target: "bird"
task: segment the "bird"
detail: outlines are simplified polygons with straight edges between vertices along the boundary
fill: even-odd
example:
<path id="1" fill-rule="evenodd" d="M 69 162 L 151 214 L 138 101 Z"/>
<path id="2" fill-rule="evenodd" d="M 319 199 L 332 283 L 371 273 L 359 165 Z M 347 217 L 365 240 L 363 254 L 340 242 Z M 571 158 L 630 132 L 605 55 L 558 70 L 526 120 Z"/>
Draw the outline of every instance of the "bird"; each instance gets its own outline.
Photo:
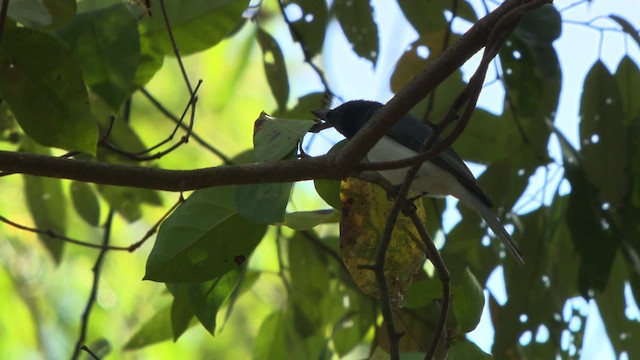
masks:
<path id="1" fill-rule="evenodd" d="M 410 187 L 410 191 L 437 198 L 449 195 L 454 197 L 477 213 L 513 255 L 519 264 L 524 265 L 524 257 L 518 245 L 504 227 L 491 208 L 493 203 L 479 186 L 476 179 L 462 159 L 451 147 L 447 147 L 435 157 L 423 163 Z M 433 134 L 433 129 L 411 114 L 406 114 L 371 148 L 367 155 L 370 162 L 378 162 L 404 159 L 417 155 L 424 142 Z M 378 102 L 363 100 L 355 100 L 344 103 L 333 109 L 319 109 L 311 112 L 318 118 L 325 121 L 348 139 L 352 138 L 372 117 L 384 105 Z M 400 185 L 404 180 L 409 167 L 396 169 L 382 170 L 377 172 L 393 185 Z M 441 141 L 438 137 L 435 142 Z"/>

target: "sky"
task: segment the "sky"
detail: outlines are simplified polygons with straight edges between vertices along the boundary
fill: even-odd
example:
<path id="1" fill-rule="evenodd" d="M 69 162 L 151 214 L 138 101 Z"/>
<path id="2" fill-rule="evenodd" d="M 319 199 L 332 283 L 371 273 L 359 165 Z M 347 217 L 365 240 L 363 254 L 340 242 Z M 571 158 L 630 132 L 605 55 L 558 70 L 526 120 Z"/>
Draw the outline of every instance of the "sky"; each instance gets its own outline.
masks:
<path id="1" fill-rule="evenodd" d="M 605 17 L 611 14 L 618 14 L 632 23 L 636 29 L 640 29 L 640 0 L 596 0 L 592 2 L 560 0 L 555 2 L 555 6 L 562 11 L 563 22 L 562 35 L 554 44 L 563 70 L 562 88 L 555 123 L 574 146 L 579 147 L 578 130 L 579 121 L 578 112 L 582 86 L 587 72 L 597 59 L 602 60 L 610 71 L 614 71 L 621 58 L 627 53 L 640 65 L 640 48 L 628 37 L 619 32 L 594 30 L 581 23 L 597 19 L 591 24 L 604 28 L 617 28 L 617 24 Z M 370 62 L 359 58 L 353 53 L 339 26 L 335 21 L 330 25 L 324 52 L 323 64 L 333 91 L 345 101 L 356 99 L 367 99 L 385 102 L 393 95 L 389 88 L 389 77 L 397 60 L 407 46 L 417 38 L 417 34 L 407 22 L 395 2 L 373 0 L 379 29 L 381 49 L 377 67 L 373 68 Z M 571 308 L 575 308 L 588 317 L 581 359 L 616 359 L 606 335 L 596 306 L 578 297 L 566 304 L 563 316 L 568 322 L 571 315 Z M 557 141 L 554 137 L 549 144 L 549 150 L 556 163 L 550 165 L 548 172 L 541 169 L 531 178 L 529 187 L 522 198 L 514 207 L 517 213 L 522 214 L 535 210 L 544 201 L 547 205 L 551 200 L 552 192 L 548 190 L 546 199 L 540 199 L 538 190 L 544 182 L 544 175 L 550 173 L 548 181 L 550 188 L 561 186 L 560 191 L 565 194 L 571 190 L 567 182 L 559 183 L 562 179 L 561 159 Z M 497 82 L 484 88 L 477 106 L 495 113 L 501 113 L 504 94 L 502 86 Z M 479 327 L 468 336 L 485 351 L 490 352 L 494 332 L 486 309 Z M 502 269 L 498 268 L 489 278 L 488 288 L 499 301 L 506 301 Z M 455 208 L 456 199 L 448 199 L 445 215 L 445 229 L 453 227 L 460 218 Z M 314 149 L 326 149 L 341 138 L 337 133 L 324 133 L 314 140 Z M 480 52 L 462 68 L 466 80 L 472 74 L 479 61 Z M 294 92 L 306 93 L 305 87 L 314 88 L 313 74 L 307 74 L 310 81 L 294 83 Z M 549 334 L 543 329 L 536 334 L 525 334 L 521 339 L 522 343 L 545 339 Z M 638 319 L 638 310 L 627 288 L 628 317 Z M 464 32 L 471 25 L 457 20 L 454 24 L 454 31 Z M 480 1 L 470 0 L 471 4 L 480 16 L 484 15 L 484 7 Z M 477 176 L 485 169 L 481 166 L 470 166 Z M 487 76 L 487 82 L 496 77 L 492 67 Z M 562 345 L 566 347 L 569 341 L 565 336 Z M 573 319 L 569 326 L 580 326 Z M 491 8 L 498 6 L 490 3 Z"/>

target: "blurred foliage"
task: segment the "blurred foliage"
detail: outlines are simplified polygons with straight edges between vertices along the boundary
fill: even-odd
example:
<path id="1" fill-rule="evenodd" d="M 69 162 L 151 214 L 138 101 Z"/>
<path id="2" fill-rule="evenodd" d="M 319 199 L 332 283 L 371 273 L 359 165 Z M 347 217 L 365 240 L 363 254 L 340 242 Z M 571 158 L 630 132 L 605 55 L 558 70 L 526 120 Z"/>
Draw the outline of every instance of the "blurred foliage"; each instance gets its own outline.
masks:
<path id="1" fill-rule="evenodd" d="M 112 163 L 185 170 L 231 163 L 274 161 L 301 156 L 298 145 L 314 124 L 308 111 L 324 106 L 331 90 L 318 81 L 315 89 L 300 93 L 300 84 L 317 75 L 305 62 L 319 63 L 326 37 L 343 35 L 355 53 L 373 67 L 390 66 L 389 88 L 396 92 L 462 35 L 451 30 L 451 18 L 472 23 L 481 17 L 467 1 L 398 1 L 398 6 L 417 36 L 392 64 L 383 62 L 379 25 L 384 21 L 374 2 L 359 0 L 286 0 L 278 2 L 235 0 L 167 0 L 165 5 L 172 32 L 168 31 L 160 1 L 91 0 L 11 1 L 0 46 L 0 149 Z M 530 178 L 553 162 L 548 145 L 554 135 L 560 142 L 564 178 L 572 190 L 546 189 L 554 195 L 551 202 L 508 218 L 528 263 L 519 268 L 468 209 L 460 208 L 462 219 L 446 234 L 441 233 L 443 206 L 425 199 L 426 224 L 441 244 L 441 251 L 452 276 L 452 305 L 447 322 L 450 358 L 491 358 L 464 336 L 477 326 L 484 307 L 487 280 L 498 268 L 503 270 L 507 302 L 490 295 L 487 300 L 494 332 L 492 353 L 495 358 L 579 358 L 588 314 L 575 310 L 568 317 L 565 310 L 577 296 L 594 300 L 616 354 L 640 359 L 639 323 L 624 311 L 631 306 L 627 292 L 640 301 L 640 105 L 640 72 L 636 60 L 625 56 L 613 72 L 599 60 L 587 72 L 580 101 L 580 146 L 573 146 L 554 125 L 564 70 L 571 65 L 560 63 L 553 43 L 562 33 L 562 15 L 550 4 L 526 15 L 502 48 L 497 65 L 505 92 L 503 113 L 493 114 L 479 108 L 455 147 L 463 158 L 488 166 L 479 181 L 502 214 L 510 211 L 528 187 Z M 374 247 L 389 204 L 382 193 L 364 208 L 381 207 L 383 213 L 367 213 L 341 203 L 340 197 L 369 197 L 335 181 L 320 180 L 310 184 L 271 184 L 227 186 L 193 191 L 161 225 L 157 234 L 134 253 L 110 251 L 101 274 L 98 297 L 89 322 L 86 345 L 104 358 L 240 358 L 275 359 L 388 358 L 388 341 L 376 299 L 363 293 L 359 266 L 362 256 L 338 237 L 338 219 L 349 237 L 364 237 Z M 2 223 L 0 231 L 0 358 L 65 358 L 71 355 L 92 281 L 92 265 L 98 251 L 62 242 L 51 233 L 36 235 Z M 108 207 L 119 214 L 112 228 L 113 245 L 126 247 L 141 239 L 178 199 L 174 194 L 12 174 L 1 178 L 0 214 L 16 222 L 98 244 Z M 404 309 L 398 310 L 401 349 L 407 359 L 423 358 L 437 323 L 442 287 L 429 263 L 422 267 L 399 247 L 397 263 L 412 269 L 397 276 Z M 458 70 L 412 110 L 424 120 L 438 122 L 466 83 Z M 202 78 L 192 134 L 200 137 L 155 160 L 139 158 L 170 147 L 186 131 L 182 128 L 170 139 L 182 111 L 189 127 L 191 87 Z M 628 19 L 614 14 L 609 17 L 634 41 L 640 38 Z M 174 35 L 190 85 L 186 86 L 170 36 Z M 524 342 L 520 338 L 543 330 L 549 334 L 547 340 Z M 417 235 L 399 228 L 396 237 L 408 239 Z M 167 139 L 167 143 L 151 151 L 143 151 Z"/>

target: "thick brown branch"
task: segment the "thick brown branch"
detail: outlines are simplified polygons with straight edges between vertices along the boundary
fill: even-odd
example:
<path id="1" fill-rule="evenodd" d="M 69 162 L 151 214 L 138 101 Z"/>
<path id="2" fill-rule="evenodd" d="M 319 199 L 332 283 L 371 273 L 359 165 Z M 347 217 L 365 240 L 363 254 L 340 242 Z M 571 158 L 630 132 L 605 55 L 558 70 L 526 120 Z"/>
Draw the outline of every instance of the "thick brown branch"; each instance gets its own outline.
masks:
<path id="1" fill-rule="evenodd" d="M 285 182 L 289 182 L 319 178 L 330 179 L 338 179 L 347 175 L 340 172 L 332 156 L 324 156 L 299 160 L 288 160 L 266 163 L 215 167 L 191 170 L 171 170 L 125 165 L 110 164 L 16 152 L 0 151 L 0 169 L 7 172 L 75 180 L 102 184 L 172 191 L 183 191 L 222 185 Z"/>

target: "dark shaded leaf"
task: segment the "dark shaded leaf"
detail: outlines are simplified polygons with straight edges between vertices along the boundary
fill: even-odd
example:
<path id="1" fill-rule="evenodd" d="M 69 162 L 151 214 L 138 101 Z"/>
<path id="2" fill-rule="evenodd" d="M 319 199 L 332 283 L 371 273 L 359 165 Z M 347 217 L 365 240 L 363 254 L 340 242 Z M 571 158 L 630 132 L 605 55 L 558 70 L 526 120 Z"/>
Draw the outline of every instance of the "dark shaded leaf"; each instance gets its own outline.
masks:
<path id="1" fill-rule="evenodd" d="M 340 194 L 340 181 L 333 180 L 329 180 L 315 179 L 314 182 L 314 186 L 319 196 L 329 205 L 335 209 L 339 210 L 341 209 Z"/>
<path id="2" fill-rule="evenodd" d="M 492 163 L 509 157 L 515 152 L 519 150 L 523 144 L 522 139 L 515 123 L 510 113 L 506 112 L 499 116 L 494 115 L 482 109 L 476 109 L 471 120 L 461 135 L 454 144 L 455 149 L 460 155 L 465 160 L 483 164 Z"/>
<path id="3" fill-rule="evenodd" d="M 349 353 L 356 346 L 363 341 L 363 338 L 374 324 L 377 316 L 375 300 L 363 294 L 358 289 L 348 287 L 341 291 L 331 291 L 333 304 L 330 305 L 330 310 L 335 310 L 333 327 L 332 340 L 334 346 L 337 354 L 342 357 Z"/>
<path id="4" fill-rule="evenodd" d="M 640 35 L 634 26 L 629 21 L 622 17 L 614 14 L 612 14 L 608 16 L 610 18 L 616 22 L 621 26 L 623 31 L 629 35 L 636 42 L 639 47 L 640 45 Z"/>
<path id="5" fill-rule="evenodd" d="M 280 48 L 276 40 L 266 32 L 259 28 L 257 34 L 258 41 L 263 53 L 263 66 L 272 92 L 276 100 L 279 109 L 285 109 L 289 96 L 289 82 L 284 57 Z"/>
<path id="6" fill-rule="evenodd" d="M 180 1 L 165 1 L 165 5 L 172 31 L 179 49 L 182 56 L 205 50 L 214 46 L 226 37 L 241 19 L 242 14 L 249 4 L 249 0 L 182 0 Z M 174 55 L 174 51 L 169 37 L 160 6 L 159 1 L 152 1 L 152 17 L 147 17 L 142 26 L 142 36 L 146 37 L 152 42 L 154 47 L 166 55 Z"/>
<path id="7" fill-rule="evenodd" d="M 584 170 L 588 179 L 597 189 L 595 196 L 604 203 L 608 203 L 615 210 L 620 208 L 629 188 L 629 175 L 627 171 L 628 148 L 627 137 L 627 129 L 624 123 L 623 101 L 618 88 L 616 80 L 601 61 L 597 61 L 586 76 L 582 95 L 580 111 L 581 116 L 580 131 Z M 619 218 L 614 218 L 619 222 Z"/>
<path id="8" fill-rule="evenodd" d="M 446 29 L 448 23 L 444 14 L 446 10 L 451 11 L 452 1 L 444 0 L 416 1 L 411 0 L 399 0 L 398 3 L 403 13 L 407 19 L 419 34 L 422 35 Z M 457 16 L 471 22 L 476 22 L 477 18 L 473 9 L 466 1 L 458 1 Z"/>
<path id="9" fill-rule="evenodd" d="M 110 7 L 95 11 L 83 13 L 75 17 L 73 23 L 57 32 L 57 37 L 69 48 L 75 53 L 82 66 L 86 83 L 114 109 L 118 109 L 122 103 L 131 93 L 140 57 L 140 48 L 137 21 L 122 3 Z"/>
<path id="10" fill-rule="evenodd" d="M 98 191 L 114 210 L 124 217 L 127 221 L 132 222 L 136 221 L 142 216 L 141 203 L 144 203 L 157 206 L 162 205 L 161 199 L 156 191 L 147 189 L 141 189 L 126 187 L 103 185 L 98 185 Z"/>
<path id="11" fill-rule="evenodd" d="M 0 96 L 8 103 L 22 129 L 32 138 L 42 145 L 80 151 L 90 154 L 95 154 L 98 137 L 97 127 L 92 117 L 87 93 L 79 64 L 72 54 L 53 38 L 46 34 L 25 28 L 17 28 L 5 30 L 0 51 Z"/>
<path id="12" fill-rule="evenodd" d="M 274 117 L 289 119 L 306 119 L 312 116 L 310 112 L 313 110 L 316 110 L 322 108 L 324 103 L 325 97 L 325 93 L 310 93 L 298 98 L 298 102 L 296 104 L 293 108 L 282 111 L 280 109 L 276 110 L 273 114 Z"/>
<path id="13" fill-rule="evenodd" d="M 310 57 L 313 57 L 319 53 L 323 45 L 326 31 L 326 27 L 328 19 L 328 10 L 326 1 L 310 0 L 285 0 L 284 2 L 286 11 L 297 10 L 292 12 L 300 12 L 300 17 L 293 18 L 289 15 L 289 20 L 291 21 L 297 35 L 292 33 L 293 39 L 301 44 Z"/>
<path id="14" fill-rule="evenodd" d="M 89 184 L 77 181 L 73 181 L 70 185 L 70 192 L 73 203 L 79 215 L 89 224 L 93 226 L 99 226 L 100 218 L 100 206 L 98 198 L 93 188 Z"/>
<path id="15" fill-rule="evenodd" d="M 171 325 L 174 341 L 177 341 L 180 336 L 189 328 L 191 321 L 194 317 L 194 309 L 189 298 L 189 289 L 188 285 L 174 284 L 178 286 L 172 287 L 173 284 L 168 284 L 170 290 L 174 296 L 174 299 L 171 306 Z"/>
<path id="16" fill-rule="evenodd" d="M 626 353 L 629 359 L 634 359 L 640 356 L 640 344 L 635 338 L 636 334 L 640 334 L 640 324 L 637 320 L 628 318 L 624 311 L 628 305 L 625 301 L 625 284 L 628 279 L 628 270 L 622 257 L 618 254 L 613 262 L 610 281 L 605 291 L 596 295 L 595 299 L 609 339 L 615 351 L 616 357 L 620 357 L 623 352 Z"/>
<path id="17" fill-rule="evenodd" d="M 133 83 L 134 83 L 135 89 L 139 88 L 147 84 L 152 79 L 156 72 L 160 70 L 164 62 L 164 54 L 157 50 L 149 39 L 145 37 L 139 37 L 140 47 L 140 53 Z"/>
<path id="18" fill-rule="evenodd" d="M 123 348 L 126 350 L 132 350 L 137 349 L 156 343 L 171 339 L 172 335 L 171 324 L 171 306 L 166 306 L 160 310 L 149 319 L 142 326 L 126 343 Z"/>
<path id="19" fill-rule="evenodd" d="M 333 5 L 337 19 L 347 39 L 352 46 L 355 53 L 364 58 L 369 60 L 374 66 L 377 62 L 379 51 L 379 41 L 377 25 L 374 21 L 374 10 L 369 0 L 336 0 Z"/>
<path id="20" fill-rule="evenodd" d="M 62 27 L 69 23 L 73 18 L 76 12 L 76 0 L 22 0 L 20 1 L 11 1 L 8 8 L 7 16 L 12 19 L 28 27 L 50 29 Z"/>
<path id="21" fill-rule="evenodd" d="M 240 185 L 236 186 L 236 201 L 238 213 L 243 217 L 257 224 L 265 224 L 282 222 L 285 215 L 286 206 L 287 206 L 292 187 L 292 183 L 271 183 L 269 184 L 256 184 Z"/>
<path id="22" fill-rule="evenodd" d="M 483 351 L 475 344 L 468 340 L 464 338 L 452 342 L 451 347 L 449 351 L 449 358 L 454 359 L 466 359 L 489 360 L 494 358 Z"/>
<path id="23" fill-rule="evenodd" d="M 177 210 L 164 221 L 160 228 L 156 242 L 147 261 L 145 279 L 166 282 L 201 282 L 216 278 L 242 265 L 249 256 L 264 234 L 267 226 L 255 224 L 238 215 L 235 203 L 235 189 L 232 185 L 199 190 L 194 192 Z"/>
<path id="24" fill-rule="evenodd" d="M 640 114 L 640 102 L 636 100 L 639 93 L 640 95 L 640 70 L 635 62 L 630 57 L 626 56 L 622 58 L 614 75 L 620 94 L 621 99 L 624 106 L 624 118 L 623 122 L 626 126 L 631 125 L 632 121 L 636 120 Z"/>

